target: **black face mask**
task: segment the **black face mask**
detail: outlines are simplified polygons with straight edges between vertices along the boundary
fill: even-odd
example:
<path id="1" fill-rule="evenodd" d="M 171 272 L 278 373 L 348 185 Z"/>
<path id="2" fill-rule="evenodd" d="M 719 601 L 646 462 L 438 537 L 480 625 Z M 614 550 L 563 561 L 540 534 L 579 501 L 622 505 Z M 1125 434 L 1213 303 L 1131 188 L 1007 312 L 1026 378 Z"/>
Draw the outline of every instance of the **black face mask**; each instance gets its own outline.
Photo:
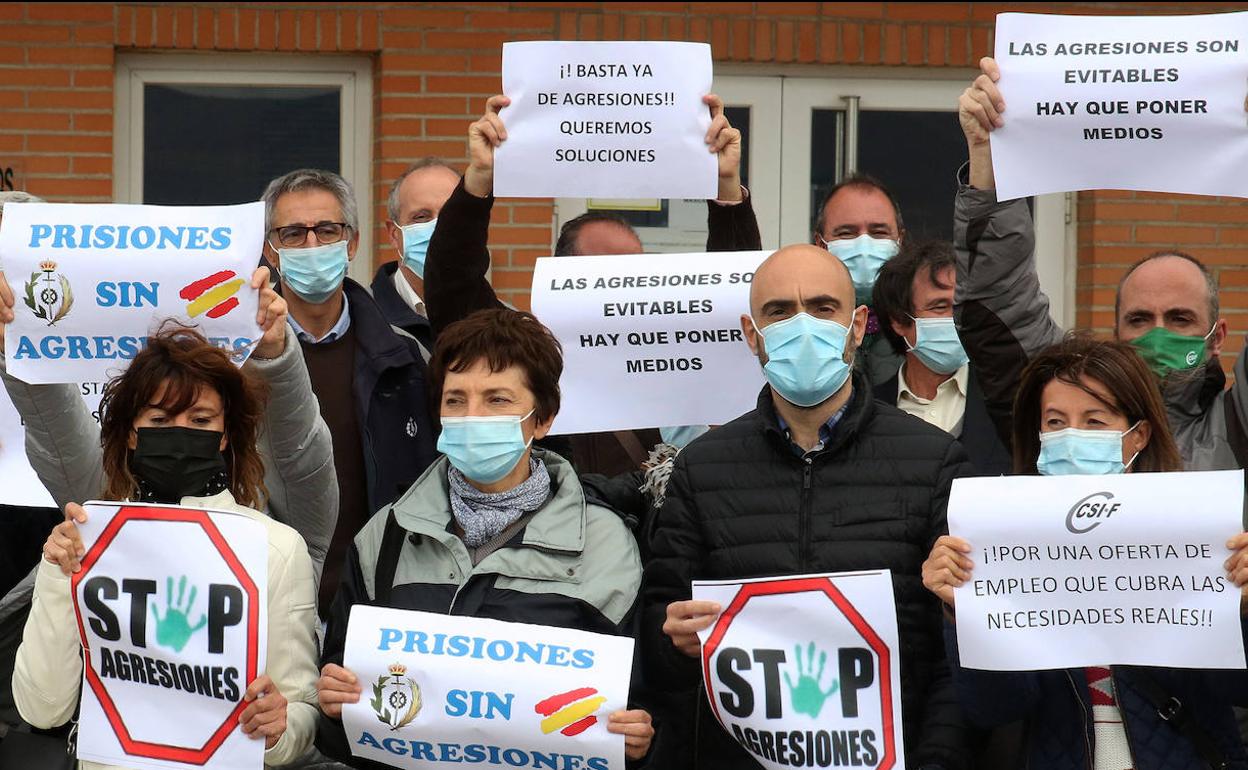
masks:
<path id="1" fill-rule="evenodd" d="M 129 462 L 130 469 L 139 481 L 140 501 L 147 502 L 178 504 L 185 496 L 207 496 L 221 492 L 228 487 L 228 476 L 224 458 L 220 450 L 222 432 L 178 427 L 137 429 L 137 443 Z"/>

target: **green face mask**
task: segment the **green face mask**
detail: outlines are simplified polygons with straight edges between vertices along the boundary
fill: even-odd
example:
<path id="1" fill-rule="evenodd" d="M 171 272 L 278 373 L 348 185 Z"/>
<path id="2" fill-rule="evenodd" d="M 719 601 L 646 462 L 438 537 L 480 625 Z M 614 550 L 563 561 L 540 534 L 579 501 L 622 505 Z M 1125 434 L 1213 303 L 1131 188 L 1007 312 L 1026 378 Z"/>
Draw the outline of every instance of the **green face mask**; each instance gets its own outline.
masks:
<path id="1" fill-rule="evenodd" d="M 1158 377 L 1163 378 L 1173 371 L 1181 371 L 1193 369 L 1205 361 L 1206 343 L 1214 328 L 1203 337 L 1197 337 L 1181 335 L 1161 327 L 1154 327 L 1150 331 L 1131 341 L 1148 366 Z"/>

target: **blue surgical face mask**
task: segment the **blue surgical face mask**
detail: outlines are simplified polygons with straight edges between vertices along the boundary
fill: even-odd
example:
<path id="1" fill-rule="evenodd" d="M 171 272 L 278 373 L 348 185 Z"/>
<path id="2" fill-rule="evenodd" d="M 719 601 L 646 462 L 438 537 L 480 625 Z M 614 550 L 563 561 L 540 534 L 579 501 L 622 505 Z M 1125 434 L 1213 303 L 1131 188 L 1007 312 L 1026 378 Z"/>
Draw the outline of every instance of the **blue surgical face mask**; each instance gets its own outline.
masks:
<path id="1" fill-rule="evenodd" d="M 915 318 L 911 316 L 916 328 L 916 342 L 910 349 L 927 368 L 936 373 L 944 375 L 951 374 L 957 371 L 968 362 L 968 357 L 960 341 L 953 317 L 923 318 Z"/>
<path id="2" fill-rule="evenodd" d="M 897 241 L 885 238 L 875 238 L 865 233 L 853 239 L 835 239 L 824 242 L 825 247 L 845 265 L 850 273 L 857 297 L 865 300 L 870 297 L 879 272 L 885 262 L 897 254 L 899 249 Z"/>
<path id="3" fill-rule="evenodd" d="M 280 260 L 280 272 L 282 280 L 298 297 L 311 304 L 323 304 L 341 287 L 348 265 L 348 241 L 345 239 L 336 243 L 304 248 L 278 248 L 277 252 Z"/>
<path id="4" fill-rule="evenodd" d="M 660 427 L 659 431 L 663 442 L 673 446 L 678 449 L 682 449 L 695 439 L 709 431 L 709 425 L 686 425 L 684 426 L 676 426 Z"/>
<path id="5" fill-rule="evenodd" d="M 437 223 L 436 218 L 426 222 L 406 225 L 398 227 L 402 231 L 403 249 L 403 263 L 419 277 L 423 279 L 428 245 Z"/>
<path id="6" fill-rule="evenodd" d="M 523 438 L 522 424 L 532 413 L 524 415 L 445 417 L 441 418 L 442 430 L 436 448 L 446 455 L 451 464 L 470 480 L 483 484 L 492 484 L 503 478 L 514 469 L 531 443 Z"/>
<path id="7" fill-rule="evenodd" d="M 1124 465 L 1122 455 L 1124 437 L 1138 426 L 1138 422 L 1126 431 L 1090 430 L 1071 428 L 1040 434 L 1040 453 L 1036 463 L 1039 474 L 1048 476 L 1069 475 L 1107 475 L 1123 473 L 1138 457 L 1139 451 Z"/>
<path id="8" fill-rule="evenodd" d="M 754 325 L 763 340 L 764 350 L 768 359 L 763 368 L 765 376 L 773 389 L 789 402 L 801 407 L 812 407 L 822 403 L 840 390 L 850 376 L 851 366 L 843 359 L 849 329 L 833 321 L 817 319 L 804 312 L 760 329 L 755 321 Z"/>

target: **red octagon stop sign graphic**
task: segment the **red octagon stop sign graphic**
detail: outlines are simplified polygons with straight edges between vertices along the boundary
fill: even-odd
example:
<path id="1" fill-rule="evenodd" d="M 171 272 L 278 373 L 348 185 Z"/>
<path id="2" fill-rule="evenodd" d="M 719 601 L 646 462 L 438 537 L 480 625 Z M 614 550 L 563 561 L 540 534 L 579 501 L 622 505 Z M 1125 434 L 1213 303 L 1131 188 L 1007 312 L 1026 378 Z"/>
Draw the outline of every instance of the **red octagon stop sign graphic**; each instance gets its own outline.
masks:
<path id="1" fill-rule="evenodd" d="M 882 724 L 883 751 L 875 770 L 890 770 L 896 764 L 897 752 L 895 743 L 893 683 L 891 677 L 891 650 L 856 609 L 828 578 L 813 577 L 787 580 L 779 580 L 745 584 L 722 612 L 704 646 L 702 659 L 704 683 L 713 682 L 710 666 L 715 653 L 735 620 L 742 615 L 751 599 L 762 597 L 811 592 L 826 597 L 846 619 L 876 656 Z M 717 718 L 723 723 L 717 699 L 708 691 L 708 696 Z"/>
<path id="2" fill-rule="evenodd" d="M 256 679 L 258 666 L 259 594 L 257 586 L 206 511 L 148 506 L 122 506 L 82 560 L 82 569 L 71 578 L 73 595 L 77 597 L 79 584 L 89 579 L 92 569 L 109 546 L 122 537 L 143 536 L 144 522 L 180 522 L 199 525 L 247 597 L 246 628 L 247 648 L 244 685 Z M 87 653 L 84 668 L 87 682 L 98 699 L 124 751 L 129 755 L 202 765 L 209 760 L 238 726 L 239 715 L 248 705 L 242 698 L 201 746 L 174 746 L 134 739 L 126 723 L 126 717 L 110 695 L 104 679 L 99 675 Z M 80 639 L 87 640 L 81 608 L 75 603 Z"/>

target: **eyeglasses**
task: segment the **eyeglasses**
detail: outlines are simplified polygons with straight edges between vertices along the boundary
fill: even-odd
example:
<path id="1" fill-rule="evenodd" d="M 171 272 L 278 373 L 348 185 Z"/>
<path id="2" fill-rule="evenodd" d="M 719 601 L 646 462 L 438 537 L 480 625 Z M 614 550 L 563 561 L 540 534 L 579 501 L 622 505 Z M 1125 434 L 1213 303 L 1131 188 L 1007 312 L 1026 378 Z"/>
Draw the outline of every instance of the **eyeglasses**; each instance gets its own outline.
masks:
<path id="1" fill-rule="evenodd" d="M 317 243 L 323 245 L 335 243 L 342 240 L 350 226 L 341 222 L 322 222 L 313 226 L 291 225 L 274 228 L 269 234 L 271 238 L 275 234 L 278 242 L 281 246 L 290 248 L 303 246 L 306 242 L 308 232 L 312 232 L 315 236 Z"/>

